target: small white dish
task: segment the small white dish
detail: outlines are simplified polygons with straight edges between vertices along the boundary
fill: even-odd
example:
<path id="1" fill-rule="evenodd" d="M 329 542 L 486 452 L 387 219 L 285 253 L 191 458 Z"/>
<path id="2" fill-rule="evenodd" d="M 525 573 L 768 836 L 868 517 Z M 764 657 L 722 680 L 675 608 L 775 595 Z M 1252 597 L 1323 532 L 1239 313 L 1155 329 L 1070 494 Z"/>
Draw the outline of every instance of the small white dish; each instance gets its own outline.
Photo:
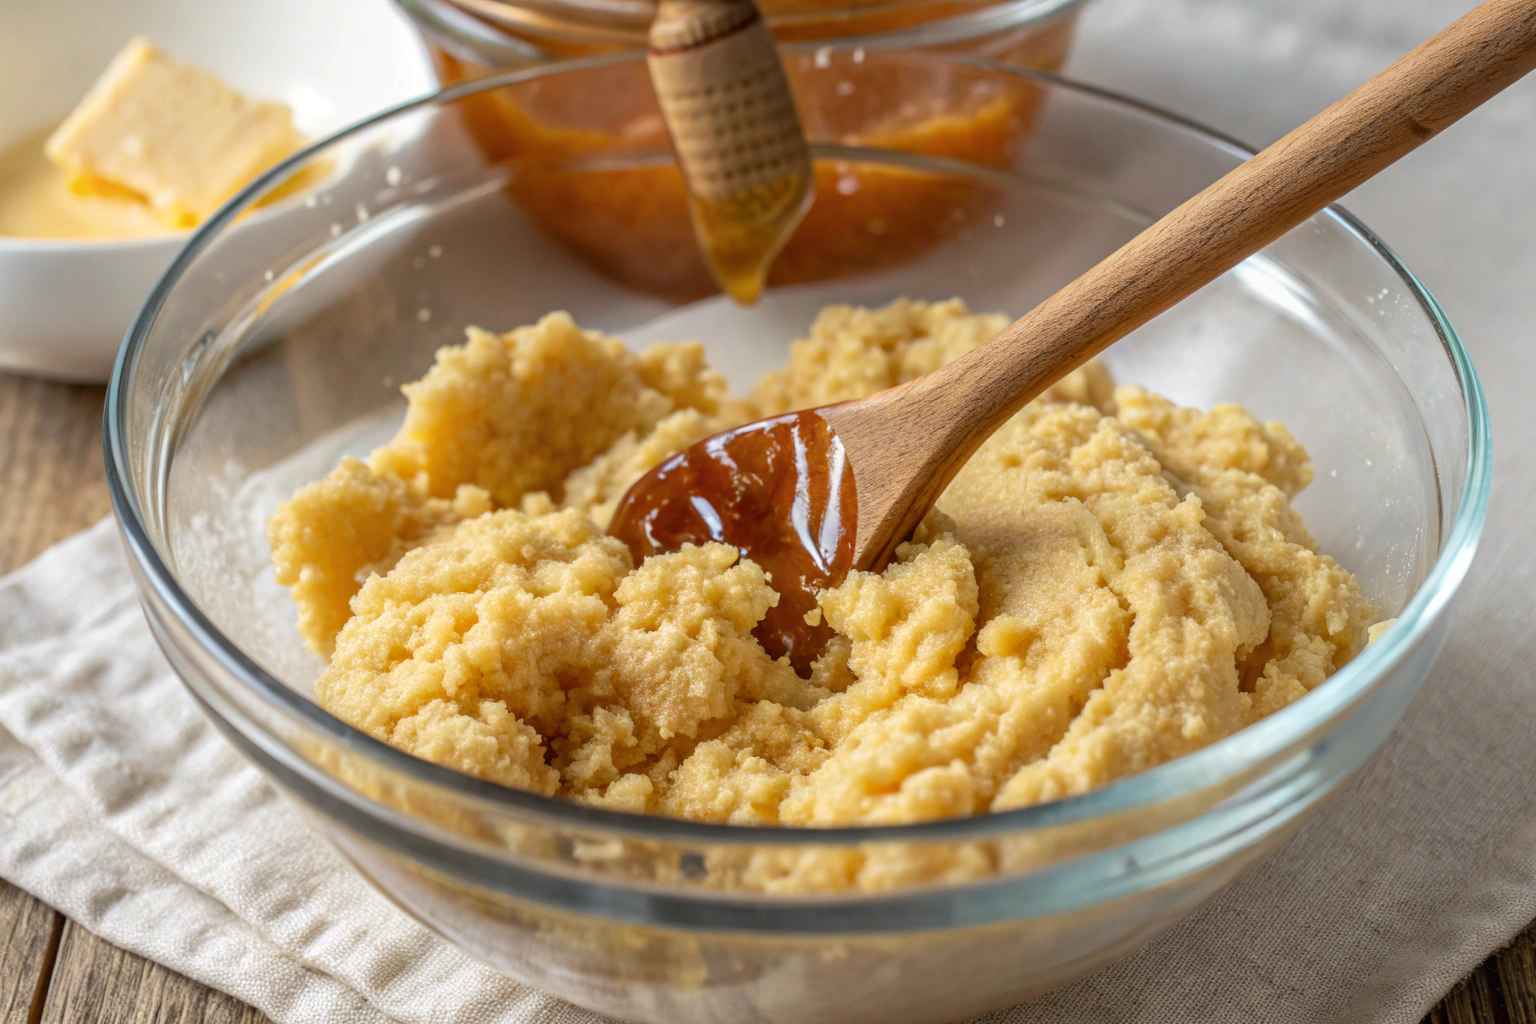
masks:
<path id="1" fill-rule="evenodd" d="M 119 3 L 0 4 L 0 148 L 37 134 L 62 120 L 120 48 L 136 35 L 145 35 L 177 59 L 209 69 L 248 95 L 288 102 L 300 129 L 311 138 L 323 136 L 379 109 L 436 88 L 430 60 L 418 36 L 389 0 L 129 0 Z M 121 241 L 34 240 L 0 236 L 0 368 L 92 383 L 106 380 L 120 340 L 156 282 L 190 235 L 183 231 L 153 238 Z M 301 193 L 284 202 L 303 201 Z"/>

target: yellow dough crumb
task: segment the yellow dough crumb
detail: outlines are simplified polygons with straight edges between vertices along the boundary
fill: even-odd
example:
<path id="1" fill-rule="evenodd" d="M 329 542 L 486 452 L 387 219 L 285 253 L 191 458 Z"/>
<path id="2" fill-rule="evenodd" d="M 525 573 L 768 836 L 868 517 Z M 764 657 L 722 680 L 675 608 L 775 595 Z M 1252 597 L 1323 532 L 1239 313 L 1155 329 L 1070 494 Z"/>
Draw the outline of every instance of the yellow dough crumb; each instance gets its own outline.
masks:
<path id="1" fill-rule="evenodd" d="M 972 314 L 959 302 L 900 302 L 881 309 L 827 308 L 784 368 L 734 403 L 696 345 L 661 345 L 637 355 L 559 314 L 501 336 L 472 329 L 467 344 L 442 350 L 426 378 L 405 388 L 411 406 L 398 436 L 365 461 L 349 460 L 285 504 L 270 525 L 278 578 L 292 590 L 305 640 L 330 659 L 317 695 L 340 718 L 414 754 L 496 782 L 620 809 L 728 823 L 807 825 L 910 822 L 1026 805 L 1080 793 L 1208 745 L 1301 697 L 1363 648 L 1374 615 L 1353 577 L 1316 547 L 1289 501 L 1311 478 L 1307 453 L 1281 425 L 1260 423 L 1234 405 L 1199 412 L 1112 382 L 1102 366 L 1083 367 L 1004 425 L 970 461 L 884 572 L 855 574 L 820 596 L 820 613 L 837 634 L 806 680 L 762 651 L 751 630 L 778 598 L 762 570 L 724 545 L 693 546 L 634 565 L 625 547 L 602 532 L 629 483 L 666 455 L 705 435 L 759 415 L 857 397 L 927 372 L 990 338 L 1006 319 Z M 781 886 L 883 885 L 974 874 L 977 851 L 781 863 Z"/>

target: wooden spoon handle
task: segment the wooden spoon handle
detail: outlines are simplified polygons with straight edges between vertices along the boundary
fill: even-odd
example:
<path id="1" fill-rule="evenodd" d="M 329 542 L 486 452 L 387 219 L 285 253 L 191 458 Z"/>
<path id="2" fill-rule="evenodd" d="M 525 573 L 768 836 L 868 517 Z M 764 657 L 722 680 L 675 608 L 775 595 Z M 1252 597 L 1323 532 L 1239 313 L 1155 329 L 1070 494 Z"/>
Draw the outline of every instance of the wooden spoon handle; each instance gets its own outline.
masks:
<path id="1" fill-rule="evenodd" d="M 1431 138 L 1536 67 L 1536 0 L 1488 0 L 1354 91 L 1191 198 L 1009 327 L 995 340 L 925 380 L 953 416 L 965 419 L 954 426 L 977 440 L 955 453 L 957 467 L 991 431 L 1061 376 L 1209 282 Z"/>
<path id="2" fill-rule="evenodd" d="M 1187 296 L 1449 126 L 1536 66 L 1536 0 L 1488 0 L 1360 87 L 1182 204 L 978 349 L 935 372 L 864 400 L 818 410 L 851 454 L 858 494 L 855 565 L 878 567 L 924 515 L 954 475 L 992 431 L 1061 376 Z"/>

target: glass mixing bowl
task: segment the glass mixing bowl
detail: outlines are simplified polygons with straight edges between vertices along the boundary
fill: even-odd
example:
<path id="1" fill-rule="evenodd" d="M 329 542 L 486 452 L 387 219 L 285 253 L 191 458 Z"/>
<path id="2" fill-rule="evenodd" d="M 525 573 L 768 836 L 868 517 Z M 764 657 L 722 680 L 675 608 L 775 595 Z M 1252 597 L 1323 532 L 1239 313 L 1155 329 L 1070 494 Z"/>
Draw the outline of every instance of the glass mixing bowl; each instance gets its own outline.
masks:
<path id="1" fill-rule="evenodd" d="M 153 631 L 179 674 L 212 719 L 382 892 L 468 953 L 537 987 L 619 1018 L 653 1021 L 952 1021 L 1028 998 L 1146 942 L 1275 847 L 1380 745 L 1428 674 L 1483 523 L 1490 471 L 1486 411 L 1468 358 L 1432 297 L 1375 236 L 1341 209 L 1327 210 L 1109 351 L 1116 375 L 1195 405 L 1234 400 L 1289 425 L 1314 454 L 1318 478 L 1299 503 L 1320 544 L 1353 571 L 1394 626 L 1336 676 L 1290 707 L 1205 750 L 1076 798 L 999 814 L 905 826 L 811 830 L 733 827 L 626 815 L 504 789 L 407 756 L 334 719 L 310 699 L 319 663 L 301 648 L 289 603 L 267 571 L 264 520 L 290 490 L 387 435 L 403 410 L 399 384 L 419 376 L 468 323 L 506 329 L 563 307 L 584 324 L 638 340 L 698 336 L 738 388 L 780 360 L 824 303 L 963 296 L 975 309 L 1021 312 L 1246 155 L 1240 145 L 1131 99 L 970 58 L 831 46 L 789 52 L 821 168 L 847 203 L 811 232 L 800 274 L 748 310 L 711 295 L 689 302 L 622 284 L 547 222 L 557 206 L 527 199 L 557 186 L 571 203 L 606 184 L 639 202 L 646 184 L 675 174 L 661 140 L 526 159 L 489 152 L 475 134 L 475 106 L 492 99 L 526 109 L 575 88 L 621 89 L 634 117 L 653 116 L 642 61 L 628 56 L 536 69 L 469 84 L 380 114 L 295 158 L 332 158 L 341 171 L 303 204 L 242 225 L 233 220 L 290 169 L 279 167 L 201 229 L 157 288 L 120 353 L 107 403 L 107 457 L 114 499 Z M 835 131 L 838 109 L 889 80 L 981 104 L 1016 95 L 1029 100 L 1033 125 L 982 161 L 851 142 Z M 866 858 L 871 852 L 974 867 L 964 884 L 893 876 L 881 892 L 780 892 L 740 866 L 779 857 Z M 611 203 L 598 227 L 622 233 L 630 203 Z"/>

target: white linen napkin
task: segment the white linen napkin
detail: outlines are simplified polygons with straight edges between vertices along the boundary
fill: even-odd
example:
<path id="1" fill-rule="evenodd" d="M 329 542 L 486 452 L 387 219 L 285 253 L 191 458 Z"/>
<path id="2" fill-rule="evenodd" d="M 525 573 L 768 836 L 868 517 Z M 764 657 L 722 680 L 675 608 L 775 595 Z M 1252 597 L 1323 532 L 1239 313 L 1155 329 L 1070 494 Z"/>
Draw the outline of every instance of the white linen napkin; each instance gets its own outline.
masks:
<path id="1" fill-rule="evenodd" d="M 1536 406 L 1528 400 L 1536 224 L 1529 177 L 1536 164 L 1536 82 L 1524 83 L 1350 201 L 1434 288 L 1461 329 L 1489 389 L 1499 447 L 1497 492 L 1488 533 L 1437 671 L 1386 749 L 1284 849 L 1148 948 L 1047 998 L 988 1018 L 996 1024 L 1039 1022 L 1414 1022 L 1464 973 L 1536 916 L 1536 684 L 1536 632 L 1530 628 L 1536 557 L 1524 524 L 1536 494 L 1536 469 L 1523 448 L 1536 434 Z M 0 873 L 108 940 L 249 1002 L 277 1021 L 594 1023 L 597 1017 L 503 979 L 459 954 L 377 896 L 207 724 L 159 655 L 142 620 L 111 524 L 97 525 L 0 583 Z M 1470 6 L 1450 0 L 1370 0 L 1340 8 L 1325 0 L 1101 0 L 1088 15 L 1075 74 L 1182 110 L 1256 143 L 1269 140 Z"/>

